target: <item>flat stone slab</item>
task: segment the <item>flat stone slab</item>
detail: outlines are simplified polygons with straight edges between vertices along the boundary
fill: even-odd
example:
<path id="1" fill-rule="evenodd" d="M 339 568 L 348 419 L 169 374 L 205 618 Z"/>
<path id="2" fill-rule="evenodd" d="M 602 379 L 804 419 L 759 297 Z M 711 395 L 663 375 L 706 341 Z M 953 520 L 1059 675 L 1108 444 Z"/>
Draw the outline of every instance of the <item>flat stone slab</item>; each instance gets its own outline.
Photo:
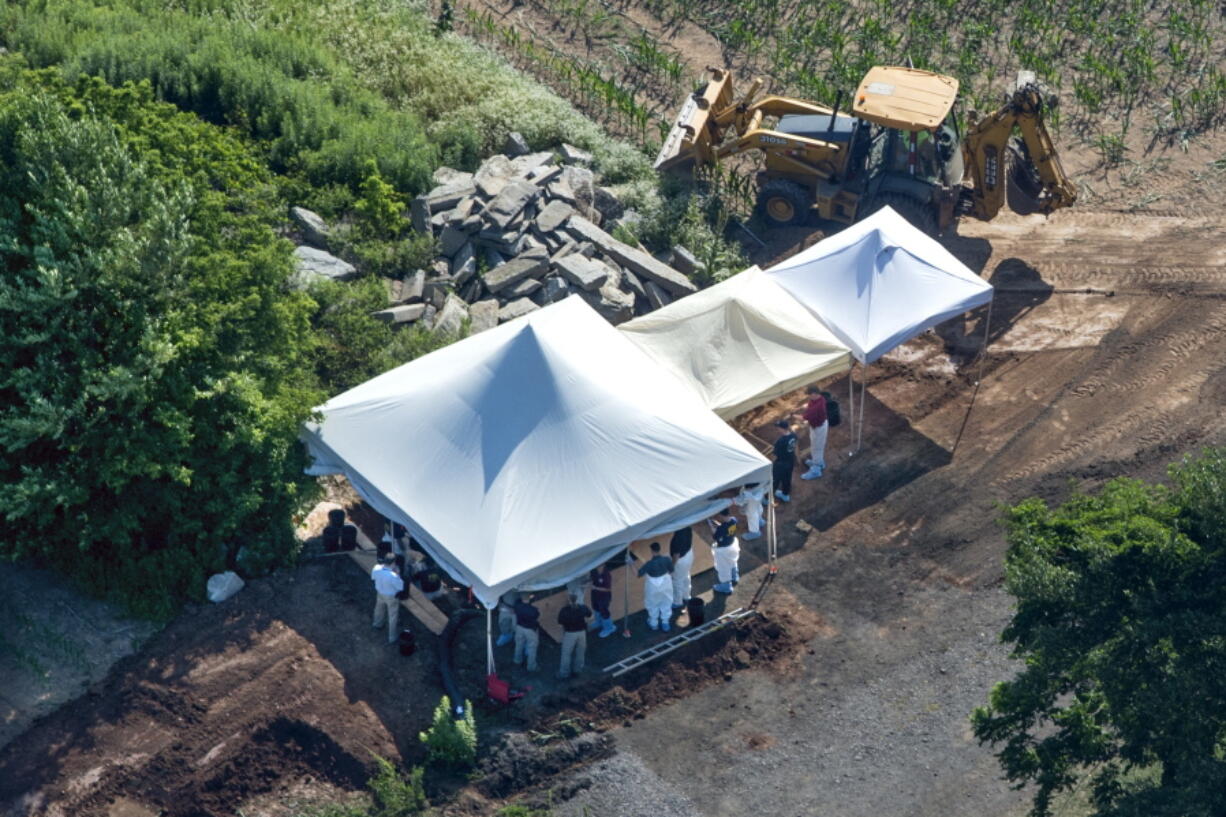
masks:
<path id="1" fill-rule="evenodd" d="M 422 301 L 425 279 L 425 271 L 420 269 L 407 276 L 403 279 L 400 291 L 400 299 L 407 303 L 413 303 Z"/>
<path id="2" fill-rule="evenodd" d="M 566 229 L 577 239 L 590 242 L 618 263 L 628 268 L 642 279 L 654 282 L 670 294 L 677 295 L 686 295 L 697 291 L 697 287 L 680 272 L 656 260 L 646 253 L 617 240 L 587 219 L 578 214 L 567 220 Z"/>
<path id="3" fill-rule="evenodd" d="M 475 334 L 493 328 L 498 325 L 500 308 L 498 301 L 494 299 L 486 299 L 472 304 L 469 309 L 471 333 Z"/>
<path id="4" fill-rule="evenodd" d="M 392 325 L 413 322 L 423 317 L 427 306 L 422 303 L 414 303 L 397 306 L 375 312 L 371 315 L 376 319 Z"/>
<path id="5" fill-rule="evenodd" d="M 352 279 L 359 274 L 357 269 L 351 264 L 321 249 L 305 246 L 296 247 L 293 253 L 295 257 L 296 269 L 300 275 L 311 276 L 341 281 Z"/>
<path id="6" fill-rule="evenodd" d="M 475 193 L 477 188 L 471 183 L 450 183 L 437 186 L 423 197 L 431 213 L 436 213 L 453 209 L 462 199 Z"/>
<path id="7" fill-rule="evenodd" d="M 483 212 L 483 216 L 486 222 L 504 230 L 524 209 L 531 202 L 541 193 L 540 189 L 525 181 L 515 181 L 506 185 L 489 203 Z"/>
<path id="8" fill-rule="evenodd" d="M 512 286 L 506 289 L 500 294 L 507 299 L 511 300 L 530 296 L 543 286 L 540 281 L 533 278 L 524 278 Z"/>
<path id="9" fill-rule="evenodd" d="M 543 257 L 526 257 L 520 256 L 486 272 L 484 279 L 486 287 L 491 293 L 498 293 L 511 287 L 523 279 L 536 277 L 544 273 L 548 266 L 548 259 Z"/>
<path id="10" fill-rule="evenodd" d="M 502 323 L 524 316 L 540 308 L 538 305 L 528 298 L 524 297 L 508 303 L 499 310 L 499 322 Z"/>
<path id="11" fill-rule="evenodd" d="M 432 327 L 434 331 L 450 334 L 457 334 L 462 330 L 464 321 L 469 317 L 468 305 L 454 293 L 448 293 L 444 304 L 436 316 Z"/>
<path id="12" fill-rule="evenodd" d="M 295 206 L 290 209 L 290 217 L 300 229 L 305 240 L 310 244 L 321 249 L 327 249 L 330 228 L 323 218 L 316 213 L 305 208 Z"/>
<path id="13" fill-rule="evenodd" d="M 590 164 L 594 158 L 591 153 L 582 149 L 564 142 L 559 149 L 559 154 L 564 162 L 570 164 L 574 163 L 579 164 Z"/>
<path id="14" fill-rule="evenodd" d="M 573 253 L 558 259 L 555 263 L 555 267 L 562 278 L 584 291 L 593 291 L 598 289 L 606 283 L 609 278 L 610 271 L 606 265 L 577 253 Z"/>
<path id="15" fill-rule="evenodd" d="M 547 235 L 559 229 L 575 212 L 572 206 L 561 200 L 554 200 L 547 204 L 536 217 L 535 226 L 541 234 Z"/>

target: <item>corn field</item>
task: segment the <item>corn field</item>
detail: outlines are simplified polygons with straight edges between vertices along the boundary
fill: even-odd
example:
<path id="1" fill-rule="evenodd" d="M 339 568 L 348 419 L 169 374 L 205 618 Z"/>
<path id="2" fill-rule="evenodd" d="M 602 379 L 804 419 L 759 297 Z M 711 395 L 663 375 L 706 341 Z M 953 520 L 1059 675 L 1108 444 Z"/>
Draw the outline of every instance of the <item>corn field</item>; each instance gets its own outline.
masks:
<path id="1" fill-rule="evenodd" d="M 1145 124 L 1156 138 L 1179 139 L 1220 124 L 1226 111 L 1226 17 L 1219 3 L 1208 0 L 1000 0 L 860 0 L 850 3 L 827 0 L 743 0 L 717 4 L 703 0 L 645 0 L 644 6 L 667 23 L 685 20 L 698 24 L 718 37 L 726 53 L 761 66 L 777 85 L 803 97 L 830 101 L 838 91 L 852 92 L 867 69 L 876 64 L 905 64 L 958 76 L 969 105 L 980 110 L 993 109 L 1016 69 L 1033 70 L 1048 88 L 1060 94 L 1065 106 L 1062 119 L 1082 133 L 1121 139 L 1134 124 Z"/>

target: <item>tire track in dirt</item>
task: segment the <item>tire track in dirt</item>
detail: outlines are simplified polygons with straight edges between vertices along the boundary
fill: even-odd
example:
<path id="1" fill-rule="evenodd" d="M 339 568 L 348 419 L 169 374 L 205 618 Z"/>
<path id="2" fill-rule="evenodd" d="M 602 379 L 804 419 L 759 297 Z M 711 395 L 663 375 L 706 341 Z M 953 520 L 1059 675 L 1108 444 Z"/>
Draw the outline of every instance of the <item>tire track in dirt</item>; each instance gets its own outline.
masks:
<path id="1" fill-rule="evenodd" d="M 1220 307 L 1213 312 L 1205 324 L 1152 337 L 1142 336 L 1113 351 L 1090 379 L 1072 388 L 1070 393 L 1077 398 L 1090 397 L 1100 392 L 1107 394 L 1132 391 L 1162 383 L 1176 367 L 1205 347 L 1221 340 L 1226 331 L 1226 307 Z M 1115 377 L 1121 367 L 1134 362 L 1141 355 L 1155 348 L 1167 350 L 1171 359 L 1142 375 L 1126 380 L 1120 380 Z"/>

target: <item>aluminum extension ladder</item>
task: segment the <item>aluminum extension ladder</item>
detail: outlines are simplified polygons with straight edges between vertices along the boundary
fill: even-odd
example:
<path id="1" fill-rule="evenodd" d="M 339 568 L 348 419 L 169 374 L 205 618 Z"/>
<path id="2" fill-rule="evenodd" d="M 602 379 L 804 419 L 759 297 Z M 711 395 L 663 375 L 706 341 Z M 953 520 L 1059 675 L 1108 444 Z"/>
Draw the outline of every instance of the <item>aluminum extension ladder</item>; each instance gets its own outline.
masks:
<path id="1" fill-rule="evenodd" d="M 616 677 L 669 653 L 729 624 L 755 614 L 755 609 L 739 608 L 696 627 L 683 630 L 677 635 L 604 668 L 602 672 L 609 672 Z"/>

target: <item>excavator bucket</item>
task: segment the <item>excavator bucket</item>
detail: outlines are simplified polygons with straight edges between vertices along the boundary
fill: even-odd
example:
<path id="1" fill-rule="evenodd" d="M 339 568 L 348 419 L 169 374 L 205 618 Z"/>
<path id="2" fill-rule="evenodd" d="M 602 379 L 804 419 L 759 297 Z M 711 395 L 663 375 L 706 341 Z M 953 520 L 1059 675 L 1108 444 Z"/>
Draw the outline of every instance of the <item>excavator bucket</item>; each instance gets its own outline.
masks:
<path id="1" fill-rule="evenodd" d="M 654 165 L 657 171 L 688 169 L 694 161 L 710 161 L 713 157 L 715 136 L 711 121 L 713 113 L 726 107 L 732 100 L 732 77 L 729 71 L 712 68 L 711 77 L 704 89 L 691 94 L 687 99 L 663 143 Z"/>

